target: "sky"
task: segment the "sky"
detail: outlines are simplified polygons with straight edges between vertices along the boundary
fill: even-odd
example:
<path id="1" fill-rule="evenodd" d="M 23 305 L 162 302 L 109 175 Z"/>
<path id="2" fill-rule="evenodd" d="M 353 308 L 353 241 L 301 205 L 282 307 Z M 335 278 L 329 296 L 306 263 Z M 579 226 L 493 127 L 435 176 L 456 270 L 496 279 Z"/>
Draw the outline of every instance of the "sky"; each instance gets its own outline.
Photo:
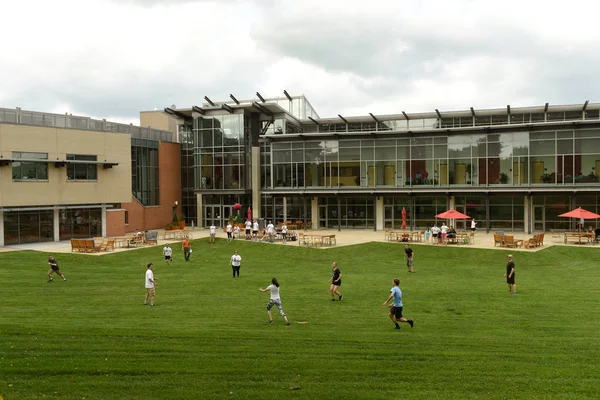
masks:
<path id="1" fill-rule="evenodd" d="M 139 123 L 139 111 L 159 109 L 173 105 L 184 108 L 202 104 L 205 95 L 215 101 L 229 99 L 229 93 L 240 99 L 256 98 L 257 90 L 265 97 L 283 96 L 283 89 L 292 95 L 305 95 L 321 117 L 414 112 L 454 110 L 533 105 L 600 102 L 600 29 L 598 25 L 600 2 L 588 1 L 565 2 L 464 0 L 21 0 L 1 2 L 0 107 L 82 115 L 122 122 Z"/>

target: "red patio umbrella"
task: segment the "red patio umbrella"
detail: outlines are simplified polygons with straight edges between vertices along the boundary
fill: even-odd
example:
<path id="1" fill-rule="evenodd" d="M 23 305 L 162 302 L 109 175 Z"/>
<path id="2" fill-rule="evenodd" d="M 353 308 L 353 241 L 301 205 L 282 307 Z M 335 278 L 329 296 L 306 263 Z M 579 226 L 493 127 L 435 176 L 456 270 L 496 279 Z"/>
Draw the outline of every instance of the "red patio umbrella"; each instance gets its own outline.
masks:
<path id="1" fill-rule="evenodd" d="M 576 209 L 566 213 L 559 215 L 559 217 L 565 217 L 581 219 L 595 219 L 600 218 L 600 215 L 594 213 L 586 210 L 580 207 Z"/>
<path id="2" fill-rule="evenodd" d="M 471 217 L 462 213 L 459 212 L 453 209 L 451 209 L 447 211 L 436 215 L 436 218 L 447 219 L 470 219 Z"/>
<path id="3" fill-rule="evenodd" d="M 407 214 L 406 209 L 403 207 L 401 214 L 402 216 L 402 229 L 404 229 L 406 228 L 406 224 Z"/>
<path id="4" fill-rule="evenodd" d="M 250 207 L 248 207 L 247 214 L 248 220 L 251 221 L 252 221 L 252 212 Z"/>

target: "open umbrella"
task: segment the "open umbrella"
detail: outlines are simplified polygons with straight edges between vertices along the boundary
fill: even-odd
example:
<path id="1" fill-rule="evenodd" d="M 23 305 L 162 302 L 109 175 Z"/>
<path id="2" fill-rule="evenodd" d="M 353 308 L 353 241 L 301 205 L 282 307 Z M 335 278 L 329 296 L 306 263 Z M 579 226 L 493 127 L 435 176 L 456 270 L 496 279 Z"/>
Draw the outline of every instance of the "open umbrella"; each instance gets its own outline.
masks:
<path id="1" fill-rule="evenodd" d="M 580 207 L 564 214 L 560 214 L 559 217 L 565 217 L 583 219 L 596 219 L 600 218 L 600 215 L 594 213 L 586 210 Z"/>
<path id="2" fill-rule="evenodd" d="M 402 220 L 402 229 L 406 229 L 406 225 L 407 213 L 405 208 L 403 206 L 402 212 L 401 210 Z"/>
<path id="3" fill-rule="evenodd" d="M 462 213 L 459 212 L 453 209 L 444 212 L 437 215 L 436 214 L 436 218 L 447 219 L 470 219 L 471 217 Z"/>

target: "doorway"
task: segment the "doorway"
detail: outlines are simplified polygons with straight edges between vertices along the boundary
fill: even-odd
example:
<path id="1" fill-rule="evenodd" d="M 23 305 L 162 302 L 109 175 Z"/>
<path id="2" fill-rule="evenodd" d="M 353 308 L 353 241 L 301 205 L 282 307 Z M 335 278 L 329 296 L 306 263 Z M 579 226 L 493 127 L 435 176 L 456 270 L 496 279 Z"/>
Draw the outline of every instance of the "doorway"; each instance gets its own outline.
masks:
<path id="1" fill-rule="evenodd" d="M 456 225 L 454 228 L 461 231 L 466 231 L 467 229 L 467 219 L 458 219 L 453 221 Z M 456 205 L 455 207 L 456 211 L 460 212 L 461 213 L 466 214 L 466 206 L 464 205 Z M 470 222 L 469 224 L 469 229 L 470 227 Z"/>
<path id="2" fill-rule="evenodd" d="M 320 205 L 319 204 L 318 209 L 319 228 L 326 228 L 328 227 L 327 220 L 327 206 L 325 205 Z"/>
<path id="3" fill-rule="evenodd" d="M 220 211 L 220 206 L 213 205 L 209 205 L 205 206 L 205 213 L 204 220 L 207 228 L 213 225 L 218 228 L 219 227 L 221 227 L 220 220 L 221 222 Z"/>
<path id="4" fill-rule="evenodd" d="M 533 231 L 536 232 L 545 232 L 545 210 L 544 206 L 538 205 L 534 205 L 533 208 Z"/>

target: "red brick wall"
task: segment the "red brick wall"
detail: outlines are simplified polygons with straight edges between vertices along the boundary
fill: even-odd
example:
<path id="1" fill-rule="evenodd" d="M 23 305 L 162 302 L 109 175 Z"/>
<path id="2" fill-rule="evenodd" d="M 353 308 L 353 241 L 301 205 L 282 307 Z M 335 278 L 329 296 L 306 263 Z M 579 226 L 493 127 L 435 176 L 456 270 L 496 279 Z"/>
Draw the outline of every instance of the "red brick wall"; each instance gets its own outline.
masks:
<path id="1" fill-rule="evenodd" d="M 106 233 L 108 237 L 115 236 L 124 236 L 128 230 L 128 226 L 124 224 L 125 214 L 125 209 L 119 209 L 117 210 L 107 210 L 106 215 Z"/>
<path id="2" fill-rule="evenodd" d="M 181 157 L 180 144 L 174 143 L 161 142 L 159 145 L 159 188 L 160 206 L 143 207 L 132 195 L 132 203 L 122 203 L 121 207 L 128 212 L 128 217 L 129 225 L 124 225 L 124 214 L 119 216 L 107 216 L 107 236 L 118 236 L 122 234 L 112 232 L 132 232 L 137 229 L 142 230 L 146 230 L 159 229 L 163 228 L 172 221 L 173 206 L 175 201 L 178 201 L 177 211 L 177 215 L 181 215 Z M 113 219 L 115 222 L 114 226 L 112 223 Z M 117 225 L 119 220 L 121 226 Z"/>

